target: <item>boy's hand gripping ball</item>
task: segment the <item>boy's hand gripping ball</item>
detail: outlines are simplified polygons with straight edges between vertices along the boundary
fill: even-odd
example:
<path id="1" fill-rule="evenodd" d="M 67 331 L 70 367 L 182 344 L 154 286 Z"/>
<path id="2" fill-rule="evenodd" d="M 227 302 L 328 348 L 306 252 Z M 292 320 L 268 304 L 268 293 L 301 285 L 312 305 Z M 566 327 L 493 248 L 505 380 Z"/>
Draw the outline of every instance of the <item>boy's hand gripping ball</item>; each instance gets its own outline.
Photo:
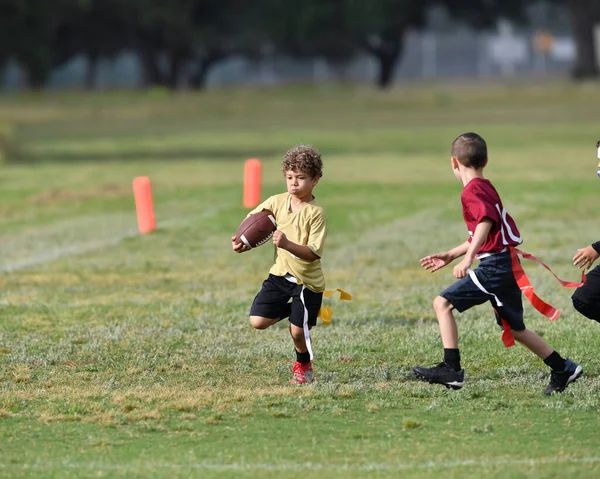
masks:
<path id="1" fill-rule="evenodd" d="M 261 245 L 268 241 L 273 235 L 277 228 L 275 217 L 271 211 L 267 210 L 262 211 L 248 216 L 240 225 L 236 233 L 235 242 L 245 244 L 248 248 L 253 248 Z"/>

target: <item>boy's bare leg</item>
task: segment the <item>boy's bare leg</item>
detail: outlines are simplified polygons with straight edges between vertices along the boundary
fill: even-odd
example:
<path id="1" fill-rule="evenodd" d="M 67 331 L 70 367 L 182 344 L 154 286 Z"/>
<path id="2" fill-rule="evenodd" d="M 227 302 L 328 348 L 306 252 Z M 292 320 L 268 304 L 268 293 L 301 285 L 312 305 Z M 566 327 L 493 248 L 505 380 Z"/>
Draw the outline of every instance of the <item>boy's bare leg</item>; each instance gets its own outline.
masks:
<path id="1" fill-rule="evenodd" d="M 296 351 L 300 353 L 304 353 L 308 351 L 306 344 L 305 338 L 304 331 L 303 327 L 299 327 L 295 325 L 290 323 L 290 334 L 293 340 Z"/>
<path id="2" fill-rule="evenodd" d="M 518 341 L 543 360 L 547 358 L 552 354 L 553 350 L 541 337 L 526 328 L 525 330 L 520 331 L 512 330 L 513 337 Z"/>
<path id="3" fill-rule="evenodd" d="M 536 334 L 526 329 L 521 331 L 511 330 L 515 339 L 525 346 L 544 361 L 544 363 L 552 369 L 550 382 L 544 391 L 545 395 L 561 392 L 571 383 L 577 380 L 584 371 L 581 366 L 569 359 L 564 359 L 560 354 L 555 351 L 541 338 Z"/>
<path id="4" fill-rule="evenodd" d="M 427 368 L 416 365 L 413 369 L 414 374 L 419 378 L 429 382 L 442 384 L 449 388 L 456 389 L 462 388 L 464 384 L 464 372 L 460 365 L 460 355 L 458 347 L 458 329 L 452 312 L 454 308 L 452 304 L 442 296 L 437 296 L 433 303 L 437 318 L 444 349 L 444 361 L 438 365 L 432 368 Z"/>
<path id="5" fill-rule="evenodd" d="M 267 318 L 259 316 L 250 316 L 250 321 L 252 325 L 255 329 L 266 329 L 281 320 L 280 319 L 280 318 L 275 319 Z"/>
<path id="6" fill-rule="evenodd" d="M 458 329 L 452 312 L 453 308 L 452 304 L 446 299 L 438 295 L 435 299 L 433 304 L 438 320 L 443 346 L 446 349 L 458 349 Z"/>

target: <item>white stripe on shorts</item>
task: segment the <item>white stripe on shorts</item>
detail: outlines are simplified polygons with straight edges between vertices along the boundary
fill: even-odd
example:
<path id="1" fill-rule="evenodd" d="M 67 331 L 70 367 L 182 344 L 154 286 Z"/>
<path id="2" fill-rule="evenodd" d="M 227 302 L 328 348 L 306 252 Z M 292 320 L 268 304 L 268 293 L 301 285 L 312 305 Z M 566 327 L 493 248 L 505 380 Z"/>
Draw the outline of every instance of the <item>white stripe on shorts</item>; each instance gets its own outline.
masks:
<path id="1" fill-rule="evenodd" d="M 313 351 L 312 351 L 310 335 L 308 324 L 308 311 L 305 304 L 304 295 L 304 290 L 307 288 L 302 284 L 302 289 L 300 294 L 300 298 L 303 304 L 304 308 L 304 318 L 303 325 L 305 340 L 308 352 L 309 352 L 311 361 L 313 358 Z"/>
<path id="2" fill-rule="evenodd" d="M 306 345 L 308 351 L 310 355 L 310 359 L 313 360 L 313 353 L 311 343 L 310 334 L 308 326 L 308 311 L 305 304 L 304 295 L 304 291 L 306 288 L 302 283 L 302 289 L 300 294 L 300 298 L 302 302 L 304 309 L 304 314 L 303 327 Z M 283 277 L 289 281 L 298 284 L 297 278 L 296 278 L 288 273 Z"/>
<path id="3" fill-rule="evenodd" d="M 494 297 L 497 303 L 498 308 L 503 306 L 503 304 L 496 295 L 487 291 L 483 286 L 472 269 L 468 269 L 468 272 L 469 276 L 475 285 L 484 293 Z"/>

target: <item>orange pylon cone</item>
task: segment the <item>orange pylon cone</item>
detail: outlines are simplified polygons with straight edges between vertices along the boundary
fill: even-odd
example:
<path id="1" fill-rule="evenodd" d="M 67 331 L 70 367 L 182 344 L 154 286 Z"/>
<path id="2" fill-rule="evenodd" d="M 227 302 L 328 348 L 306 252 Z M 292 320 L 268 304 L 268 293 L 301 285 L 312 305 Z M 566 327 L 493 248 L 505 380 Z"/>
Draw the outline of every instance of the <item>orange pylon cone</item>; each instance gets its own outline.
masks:
<path id="1" fill-rule="evenodd" d="M 244 169 L 244 179 L 243 202 L 244 208 L 253 208 L 260 204 L 261 198 L 261 164 L 260 160 L 253 158 L 246 161 Z"/>
<path id="2" fill-rule="evenodd" d="M 141 177 L 136 177 L 133 181 L 133 188 L 138 224 L 139 233 L 146 234 L 155 230 L 156 226 L 150 182 L 148 177 L 143 176 Z"/>

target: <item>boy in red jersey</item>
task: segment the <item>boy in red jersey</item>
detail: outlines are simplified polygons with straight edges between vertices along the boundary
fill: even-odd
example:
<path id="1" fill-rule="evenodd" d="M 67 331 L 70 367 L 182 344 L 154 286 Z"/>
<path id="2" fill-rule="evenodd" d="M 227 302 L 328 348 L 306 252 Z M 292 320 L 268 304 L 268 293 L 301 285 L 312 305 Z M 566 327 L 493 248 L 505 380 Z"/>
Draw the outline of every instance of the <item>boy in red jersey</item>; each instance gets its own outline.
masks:
<path id="1" fill-rule="evenodd" d="M 454 309 L 460 312 L 488 301 L 493 305 L 497 322 L 504 329 L 508 328 L 514 338 L 542 359 L 551 369 L 551 380 L 543 393 L 548 394 L 562 391 L 582 374 L 582 367 L 568 359 L 564 359 L 541 338 L 526 328 L 523 322 L 522 292 L 514 278 L 510 248 L 520 244 L 522 240 L 514 220 L 506 212 L 498 194 L 491 182 L 483 177 L 483 170 L 488 161 L 486 142 L 476 133 L 465 133 L 456 138 L 452 145 L 451 162 L 454 174 L 464 187 L 461 197 L 464 219 L 470 235 L 468 241 L 448 251 L 424 257 L 420 260 L 423 267 L 432 272 L 439 270 L 460 256 L 466 256 L 454 267 L 453 274 L 458 280 L 435 298 L 433 305 L 437 316 L 444 349 L 444 361 L 432 368 L 414 367 L 413 372 L 418 378 L 459 390 L 464 384 L 464 372 L 461 368 L 457 326 L 453 314 Z M 474 259 L 482 260 L 476 270 L 470 270 Z"/>

